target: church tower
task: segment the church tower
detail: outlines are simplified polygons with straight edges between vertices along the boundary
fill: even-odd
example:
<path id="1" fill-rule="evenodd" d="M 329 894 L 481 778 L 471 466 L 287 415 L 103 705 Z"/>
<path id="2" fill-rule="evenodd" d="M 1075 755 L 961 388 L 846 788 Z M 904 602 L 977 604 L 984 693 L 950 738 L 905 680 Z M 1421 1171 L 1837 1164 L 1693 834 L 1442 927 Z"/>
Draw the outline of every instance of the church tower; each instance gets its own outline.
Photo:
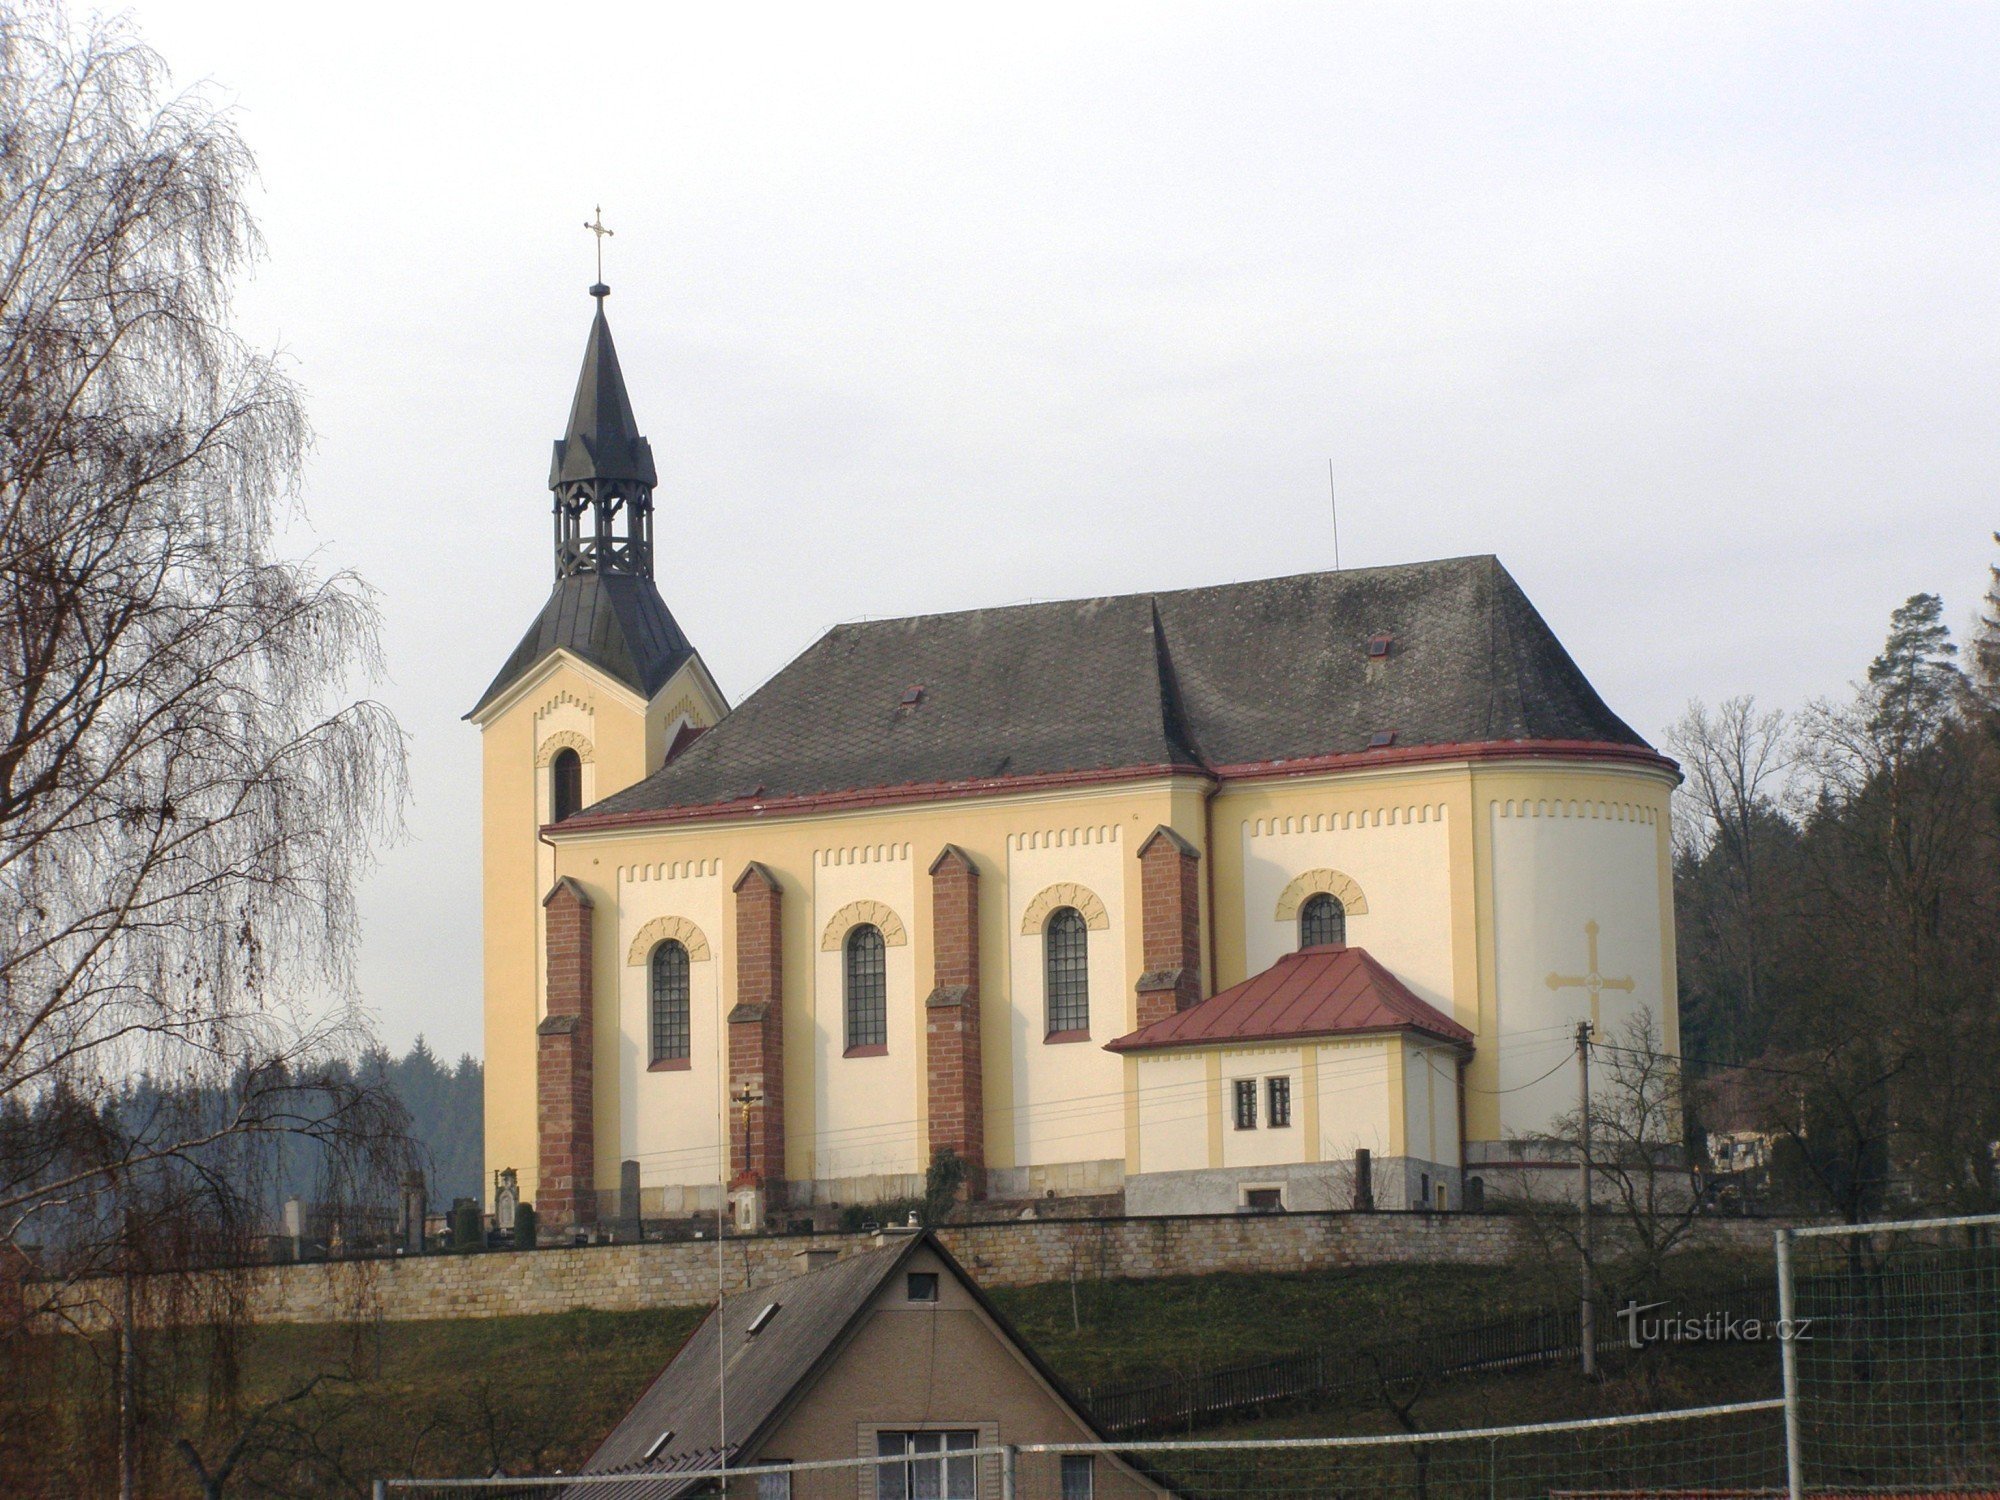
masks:
<path id="1" fill-rule="evenodd" d="M 592 996 L 549 993 L 549 937 L 592 945 L 592 905 L 615 911 L 617 892 L 555 879 L 554 851 L 542 830 L 645 778 L 729 711 L 723 696 L 656 588 L 655 461 L 635 418 L 604 307 L 610 289 L 601 282 L 589 288 L 596 306 L 564 435 L 555 442 L 550 470 L 554 586 L 540 613 L 467 717 L 481 729 L 486 1080 L 485 1161 L 488 1175 L 511 1168 L 519 1174 L 522 1200 L 567 1199 L 588 1210 L 588 1190 L 601 1175 L 597 1142 L 615 1157 L 614 1100 L 592 1086 L 615 1066 L 616 1024 L 595 1025 Z"/>

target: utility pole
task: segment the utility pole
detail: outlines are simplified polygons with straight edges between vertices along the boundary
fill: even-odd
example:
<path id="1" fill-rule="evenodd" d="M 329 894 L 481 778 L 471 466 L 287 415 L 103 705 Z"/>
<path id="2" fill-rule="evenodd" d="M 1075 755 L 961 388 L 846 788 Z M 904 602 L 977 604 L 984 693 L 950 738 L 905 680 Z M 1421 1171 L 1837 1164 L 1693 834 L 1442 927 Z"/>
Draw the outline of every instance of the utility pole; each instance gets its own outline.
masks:
<path id="1" fill-rule="evenodd" d="M 1589 1048 L 1592 1027 L 1588 1021 L 1578 1021 L 1576 1030 L 1581 1146 L 1579 1159 L 1581 1276 L 1580 1281 L 1580 1333 L 1582 1372 L 1588 1380 L 1597 1376 L 1596 1327 L 1593 1276 L 1594 1238 L 1592 1205 L 1593 1199 L 1591 1102 L 1589 1084 Z"/>

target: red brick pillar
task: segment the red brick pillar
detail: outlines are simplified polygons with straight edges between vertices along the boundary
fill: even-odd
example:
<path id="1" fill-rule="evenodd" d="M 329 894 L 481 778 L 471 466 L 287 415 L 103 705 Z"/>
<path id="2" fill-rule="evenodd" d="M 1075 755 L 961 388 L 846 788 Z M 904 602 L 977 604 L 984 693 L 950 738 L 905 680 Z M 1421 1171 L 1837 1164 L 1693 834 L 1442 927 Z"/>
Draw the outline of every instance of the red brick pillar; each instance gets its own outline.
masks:
<path id="1" fill-rule="evenodd" d="M 752 862 L 733 886 L 736 902 L 736 964 L 737 1002 L 728 1017 L 730 1161 L 732 1186 L 761 1186 L 768 1207 L 781 1204 L 784 1169 L 781 890 L 777 877 L 763 865 Z M 757 1099 L 748 1109 L 749 1159 L 745 1161 L 745 1108 L 739 1101 L 746 1090 Z"/>
<path id="2" fill-rule="evenodd" d="M 929 867 L 932 884 L 934 988 L 926 1000 L 926 1052 L 929 1140 L 933 1152 L 949 1148 L 965 1162 L 968 1171 L 962 1194 L 971 1201 L 983 1197 L 984 1184 L 980 974 L 978 941 L 979 873 L 969 854 L 948 843 Z"/>
<path id="3" fill-rule="evenodd" d="M 589 897 L 572 878 L 562 877 L 544 900 L 547 956 L 547 1014 L 538 1029 L 538 1213 L 543 1223 L 591 1223 L 595 1219 L 593 1090 L 592 961 L 593 908 Z"/>
<path id="4" fill-rule="evenodd" d="M 1197 1003 L 1201 998 L 1200 854 L 1183 836 L 1160 824 L 1137 851 L 1141 866 L 1143 973 L 1137 983 L 1137 1024 L 1142 1027 Z"/>

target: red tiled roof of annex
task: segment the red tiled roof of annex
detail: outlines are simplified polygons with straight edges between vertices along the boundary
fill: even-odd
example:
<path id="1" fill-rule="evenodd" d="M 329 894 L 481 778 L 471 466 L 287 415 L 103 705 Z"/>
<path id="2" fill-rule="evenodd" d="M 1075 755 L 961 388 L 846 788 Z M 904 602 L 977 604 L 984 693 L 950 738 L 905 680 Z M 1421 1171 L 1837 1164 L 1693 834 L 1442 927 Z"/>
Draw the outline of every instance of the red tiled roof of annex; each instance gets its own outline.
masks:
<path id="1" fill-rule="evenodd" d="M 1360 947 L 1330 945 L 1306 948 L 1284 956 L 1266 970 L 1199 1003 L 1106 1044 L 1108 1051 L 1128 1052 L 1224 1042 L 1411 1031 L 1470 1047 L 1474 1034 L 1414 994 L 1401 980 Z"/>

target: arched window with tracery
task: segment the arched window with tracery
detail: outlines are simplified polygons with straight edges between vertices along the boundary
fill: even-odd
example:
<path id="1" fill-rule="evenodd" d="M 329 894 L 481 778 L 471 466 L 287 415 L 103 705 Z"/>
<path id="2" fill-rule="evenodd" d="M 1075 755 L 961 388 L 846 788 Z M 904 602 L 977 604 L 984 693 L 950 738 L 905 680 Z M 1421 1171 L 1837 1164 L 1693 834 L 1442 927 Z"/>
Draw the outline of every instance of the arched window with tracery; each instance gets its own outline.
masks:
<path id="1" fill-rule="evenodd" d="M 651 1061 L 655 1064 L 686 1062 L 689 1058 L 691 1035 L 690 964 L 688 950 L 679 940 L 667 939 L 653 949 L 650 962 L 650 1039 Z"/>
<path id="2" fill-rule="evenodd" d="M 565 748 L 558 751 L 550 763 L 551 785 L 551 822 L 559 822 L 577 812 L 582 804 L 582 764 L 580 756 L 574 749 Z"/>
<path id="3" fill-rule="evenodd" d="M 1301 948 L 1328 945 L 1344 945 L 1346 940 L 1346 912 L 1340 900 L 1331 894 L 1319 893 L 1312 896 L 1301 905 L 1299 913 L 1300 944 Z"/>
<path id="4" fill-rule="evenodd" d="M 1076 908 L 1064 906 L 1051 913 L 1044 928 L 1047 1019 L 1048 1035 L 1087 1033 L 1089 1028 L 1088 933 L 1086 920 Z"/>
<path id="5" fill-rule="evenodd" d="M 845 1029 L 847 1050 L 887 1048 L 886 950 L 882 933 L 875 925 L 864 923 L 851 928 L 844 942 Z"/>

